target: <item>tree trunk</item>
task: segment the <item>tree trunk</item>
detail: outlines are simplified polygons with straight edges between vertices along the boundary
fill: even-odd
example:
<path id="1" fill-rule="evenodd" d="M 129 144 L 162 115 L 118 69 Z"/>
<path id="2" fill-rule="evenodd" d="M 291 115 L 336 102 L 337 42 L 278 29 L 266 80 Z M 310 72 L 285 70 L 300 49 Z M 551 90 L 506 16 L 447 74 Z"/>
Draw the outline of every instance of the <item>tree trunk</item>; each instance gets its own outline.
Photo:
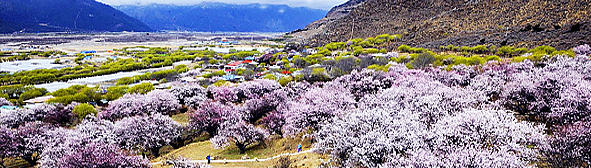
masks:
<path id="1" fill-rule="evenodd" d="M 184 146 L 184 139 L 179 137 L 180 138 L 176 138 L 169 144 L 174 148 L 172 149 L 177 149 L 183 146 Z"/>
<path id="2" fill-rule="evenodd" d="M 245 145 L 241 143 L 236 143 L 236 145 L 239 149 L 240 150 L 240 154 L 244 154 L 245 152 L 246 145 Z"/>
<path id="3" fill-rule="evenodd" d="M 22 159 L 28 162 L 31 167 L 34 167 L 36 165 L 36 161 L 38 160 L 32 158 L 32 156 L 26 155 L 20 158 L 22 158 Z"/>
<path id="4" fill-rule="evenodd" d="M 157 147 L 150 149 L 150 150 L 153 156 L 157 158 L 158 156 L 159 158 L 159 151 L 161 147 Z"/>
<path id="5" fill-rule="evenodd" d="M 205 131 L 209 134 L 210 137 L 214 137 L 217 133 L 217 129 L 215 128 L 210 128 Z"/>

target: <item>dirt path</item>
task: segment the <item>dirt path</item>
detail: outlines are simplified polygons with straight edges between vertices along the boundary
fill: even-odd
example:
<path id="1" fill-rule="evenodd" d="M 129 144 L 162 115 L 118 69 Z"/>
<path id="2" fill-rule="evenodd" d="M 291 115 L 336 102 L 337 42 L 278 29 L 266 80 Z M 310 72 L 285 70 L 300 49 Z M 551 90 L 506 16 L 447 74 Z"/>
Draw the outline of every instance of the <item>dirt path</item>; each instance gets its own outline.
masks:
<path id="1" fill-rule="evenodd" d="M 293 156 L 308 153 L 314 152 L 316 149 L 317 148 L 313 148 L 311 149 L 296 153 L 286 153 L 274 156 L 269 158 L 261 159 L 256 158 L 254 159 L 247 159 L 241 160 L 243 159 L 227 160 L 211 160 L 211 163 L 231 163 L 250 162 L 262 162 L 271 160 L 279 158 L 285 156 Z M 188 160 L 185 162 L 194 163 L 207 163 L 207 160 Z M 157 161 L 159 162 L 150 163 L 153 165 L 163 164 L 163 161 Z"/>

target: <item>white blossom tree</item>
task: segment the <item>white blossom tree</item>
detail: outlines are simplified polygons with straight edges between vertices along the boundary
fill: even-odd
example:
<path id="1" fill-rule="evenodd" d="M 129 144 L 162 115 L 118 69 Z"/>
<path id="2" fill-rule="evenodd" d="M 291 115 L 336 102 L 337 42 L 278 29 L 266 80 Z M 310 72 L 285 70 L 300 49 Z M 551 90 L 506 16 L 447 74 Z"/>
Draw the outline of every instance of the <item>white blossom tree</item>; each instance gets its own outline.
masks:
<path id="1" fill-rule="evenodd" d="M 146 151 L 150 151 L 153 156 L 158 157 L 160 148 L 167 145 L 181 134 L 181 125 L 167 116 L 158 114 L 147 116 L 137 116 L 125 118 L 115 123 L 114 133 L 117 138 L 118 144 L 123 148 L 133 150 L 138 148 Z"/>
<path id="2" fill-rule="evenodd" d="M 171 93 L 176 96 L 180 104 L 186 105 L 188 107 L 197 108 L 201 102 L 205 101 L 207 98 L 207 90 L 201 86 L 197 84 L 194 84 L 190 83 L 192 84 L 176 85 L 171 88 Z"/>
<path id="3" fill-rule="evenodd" d="M 237 122 L 239 123 L 233 122 L 224 122 L 221 128 L 216 136 L 210 139 L 215 148 L 224 148 L 228 146 L 232 141 L 240 151 L 240 155 L 241 154 L 245 153 L 247 147 L 252 144 L 259 142 L 263 142 L 269 135 L 267 131 L 261 128 L 256 127 L 243 121 Z"/>

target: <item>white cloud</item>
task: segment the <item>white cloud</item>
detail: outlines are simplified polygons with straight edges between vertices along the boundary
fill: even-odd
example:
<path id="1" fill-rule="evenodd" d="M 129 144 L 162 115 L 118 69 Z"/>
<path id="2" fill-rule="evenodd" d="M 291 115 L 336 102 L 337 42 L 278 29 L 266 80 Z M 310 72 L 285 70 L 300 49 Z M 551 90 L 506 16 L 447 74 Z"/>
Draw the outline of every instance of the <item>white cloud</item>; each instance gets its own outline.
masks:
<path id="1" fill-rule="evenodd" d="M 205 1 L 210 2 L 219 2 L 233 4 L 249 4 L 253 3 L 266 4 L 284 4 L 293 7 L 306 7 L 318 9 L 323 9 L 327 10 L 335 6 L 343 3 L 348 0 L 284 0 L 280 1 L 274 0 L 205 0 Z M 110 5 L 144 5 L 156 3 L 172 4 L 179 5 L 191 5 L 198 4 L 204 1 L 202 0 L 167 0 L 165 3 L 161 0 L 98 0 L 96 1 L 103 2 Z"/>

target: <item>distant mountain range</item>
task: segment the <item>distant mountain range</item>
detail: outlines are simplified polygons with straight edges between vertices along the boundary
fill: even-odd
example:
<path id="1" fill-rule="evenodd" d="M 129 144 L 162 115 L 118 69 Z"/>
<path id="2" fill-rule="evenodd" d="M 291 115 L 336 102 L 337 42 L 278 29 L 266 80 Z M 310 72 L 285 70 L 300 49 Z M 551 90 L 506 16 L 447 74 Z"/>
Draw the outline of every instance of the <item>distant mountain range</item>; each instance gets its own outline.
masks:
<path id="1" fill-rule="evenodd" d="M 509 45 L 523 47 L 533 47 L 541 45 L 550 45 L 562 49 L 567 49 L 579 45 L 591 42 L 591 0 L 525 0 L 521 1 L 509 0 L 352 0 L 334 8 L 324 18 L 310 24 L 303 31 L 293 31 L 292 35 L 303 38 L 305 42 L 313 46 L 320 45 L 336 41 L 345 41 L 352 38 L 366 38 L 385 33 L 392 34 L 402 34 L 403 38 L 392 46 L 393 48 L 401 44 L 433 48 L 448 44 L 469 46 L 482 45 Z"/>
<path id="2" fill-rule="evenodd" d="M 129 31 L 152 31 L 147 25 L 136 19 L 128 16 L 122 12 L 102 3 L 97 2 L 94 0 L 0 0 L 0 33 L 27 32 L 27 33 L 42 32 L 73 31 L 82 32 L 102 32 L 106 31 L 110 32 Z"/>
<path id="3" fill-rule="evenodd" d="M 291 7 L 284 5 L 264 5 L 258 4 L 238 5 L 208 2 L 203 3 L 191 6 L 181 6 L 158 4 L 139 6 L 132 5 L 114 6 L 128 15 L 138 19 L 146 24 L 155 30 L 196 31 L 204 31 L 208 32 L 213 31 L 252 32 L 286 32 L 303 28 L 309 23 L 323 17 L 328 12 L 323 10 L 298 7 Z"/>

